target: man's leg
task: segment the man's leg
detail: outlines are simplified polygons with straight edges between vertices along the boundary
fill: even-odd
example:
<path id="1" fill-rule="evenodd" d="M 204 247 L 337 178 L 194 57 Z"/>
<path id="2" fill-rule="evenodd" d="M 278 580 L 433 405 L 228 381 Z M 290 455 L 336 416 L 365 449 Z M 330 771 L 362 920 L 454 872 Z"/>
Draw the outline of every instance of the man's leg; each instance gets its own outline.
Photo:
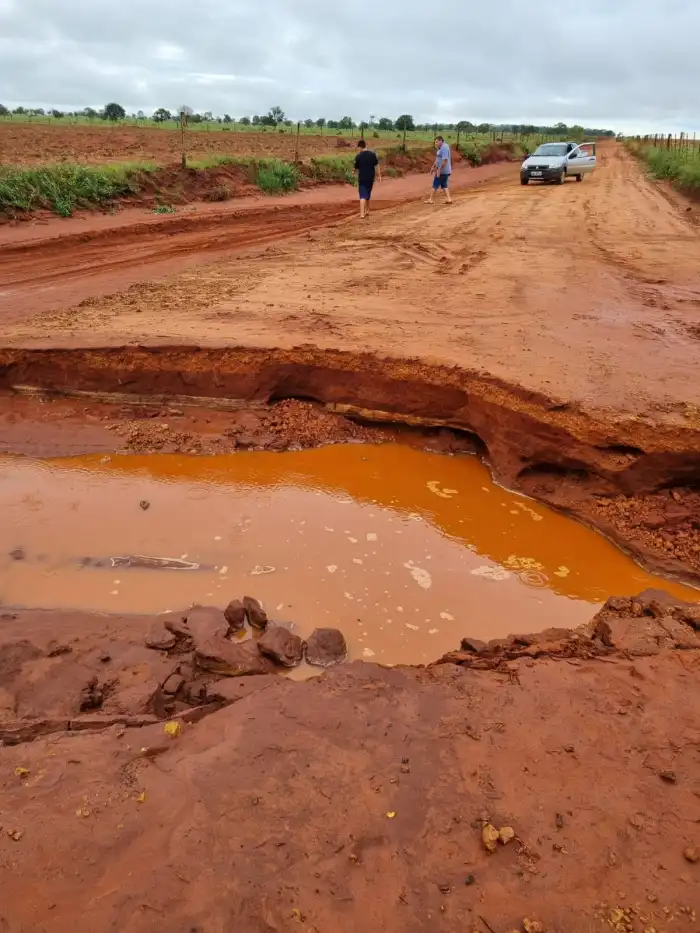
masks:
<path id="1" fill-rule="evenodd" d="M 367 195 L 367 188 L 363 185 L 359 185 L 360 213 L 360 218 L 364 219 L 366 215 L 366 210 L 368 198 Z"/>
<path id="2" fill-rule="evenodd" d="M 443 188 L 445 195 L 446 203 L 451 204 L 452 202 L 451 194 L 449 188 L 449 184 L 451 176 L 448 174 L 444 176 L 444 181 Z"/>
<path id="3" fill-rule="evenodd" d="M 436 192 L 440 187 L 440 177 L 436 174 L 433 179 L 431 190 L 429 197 L 425 203 L 430 204 L 434 204 L 434 197 Z"/>

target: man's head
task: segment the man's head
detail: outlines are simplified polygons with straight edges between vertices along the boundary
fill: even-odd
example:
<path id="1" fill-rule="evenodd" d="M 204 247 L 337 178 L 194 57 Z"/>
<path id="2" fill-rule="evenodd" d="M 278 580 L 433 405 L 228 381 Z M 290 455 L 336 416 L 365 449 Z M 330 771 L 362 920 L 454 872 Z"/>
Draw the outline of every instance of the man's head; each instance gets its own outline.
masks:
<path id="1" fill-rule="evenodd" d="M 439 149 L 442 145 L 444 142 L 444 140 L 442 136 L 437 136 L 435 139 L 435 147 Z"/>
<path id="2" fill-rule="evenodd" d="M 357 147 L 363 151 L 366 147 L 366 142 L 364 139 L 360 139 L 357 144 Z"/>

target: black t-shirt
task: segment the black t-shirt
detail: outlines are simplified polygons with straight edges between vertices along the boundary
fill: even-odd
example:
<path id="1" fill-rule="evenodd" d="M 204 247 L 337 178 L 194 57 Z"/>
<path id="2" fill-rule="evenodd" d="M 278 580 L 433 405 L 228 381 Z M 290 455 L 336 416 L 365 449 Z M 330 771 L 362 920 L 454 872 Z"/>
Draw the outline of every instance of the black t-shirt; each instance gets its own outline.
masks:
<path id="1" fill-rule="evenodd" d="M 355 160 L 355 168 L 358 172 L 358 184 L 365 186 L 372 185 L 375 179 L 375 172 L 379 162 L 378 158 L 375 152 L 366 149 L 358 153 Z"/>

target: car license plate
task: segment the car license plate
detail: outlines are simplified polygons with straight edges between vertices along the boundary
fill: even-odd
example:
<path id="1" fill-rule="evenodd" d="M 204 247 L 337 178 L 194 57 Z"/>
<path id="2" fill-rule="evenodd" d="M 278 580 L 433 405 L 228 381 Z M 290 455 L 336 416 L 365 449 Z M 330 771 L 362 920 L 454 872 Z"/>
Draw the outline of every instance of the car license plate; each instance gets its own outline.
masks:
<path id="1" fill-rule="evenodd" d="M 532 171 L 531 174 L 533 176 L 542 176 L 542 171 Z"/>

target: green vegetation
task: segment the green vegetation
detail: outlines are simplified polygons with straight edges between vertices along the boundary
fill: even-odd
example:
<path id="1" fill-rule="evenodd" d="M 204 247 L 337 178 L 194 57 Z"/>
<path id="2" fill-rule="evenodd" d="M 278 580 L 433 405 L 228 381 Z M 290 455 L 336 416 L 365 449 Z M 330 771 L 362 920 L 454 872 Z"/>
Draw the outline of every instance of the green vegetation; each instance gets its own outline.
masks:
<path id="1" fill-rule="evenodd" d="M 647 165 L 651 173 L 655 178 L 667 180 L 679 188 L 695 192 L 700 191 L 700 146 L 691 145 L 689 140 L 667 140 L 661 145 L 638 139 L 626 140 L 627 148 Z"/>
<path id="2" fill-rule="evenodd" d="M 315 157 L 310 160 L 311 177 L 319 181 L 355 184 L 356 180 L 353 170 L 355 153 L 346 155 L 332 155 Z"/>
<path id="3" fill-rule="evenodd" d="M 260 160 L 257 169 L 256 181 L 259 188 L 267 194 L 281 194 L 296 190 L 298 186 L 298 171 L 295 165 L 276 159 Z"/>
<path id="4" fill-rule="evenodd" d="M 139 173 L 152 171 L 156 168 L 152 164 L 103 166 L 97 167 L 64 164 L 35 168 L 0 168 L 0 211 L 8 213 L 23 212 L 39 209 L 49 209 L 64 217 L 70 216 L 76 208 L 89 204 L 100 204 L 137 191 L 138 187 L 134 177 Z"/>

